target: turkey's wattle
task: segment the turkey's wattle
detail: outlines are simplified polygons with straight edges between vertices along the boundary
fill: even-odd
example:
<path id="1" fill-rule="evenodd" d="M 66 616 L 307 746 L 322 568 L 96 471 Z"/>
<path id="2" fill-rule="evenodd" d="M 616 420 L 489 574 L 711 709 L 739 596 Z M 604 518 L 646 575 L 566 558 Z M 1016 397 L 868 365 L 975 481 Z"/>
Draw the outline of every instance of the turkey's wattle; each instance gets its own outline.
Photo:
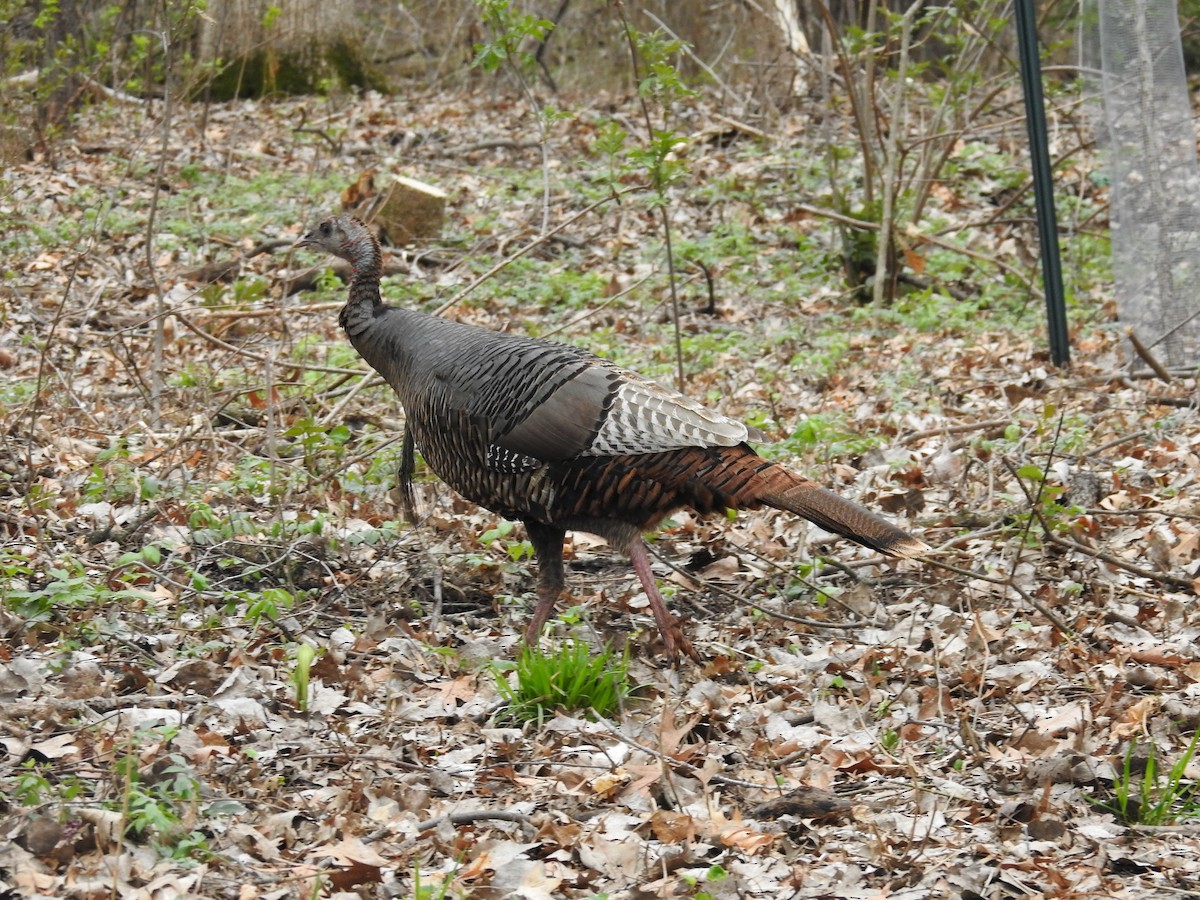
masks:
<path id="1" fill-rule="evenodd" d="M 642 535 L 675 509 L 687 506 L 701 513 L 770 506 L 800 515 L 825 529 L 894 557 L 911 557 L 928 549 L 923 543 L 860 506 L 829 491 L 808 478 L 758 456 L 744 441 L 764 439 L 757 431 L 635 373 L 569 345 L 490 331 L 383 304 L 380 294 L 381 249 L 371 232 L 359 220 L 341 215 L 322 222 L 297 242 L 297 246 L 320 248 L 352 263 L 353 276 L 339 321 L 359 354 L 394 388 L 405 410 L 409 431 L 430 468 L 467 499 L 525 525 L 539 564 L 538 602 L 525 636 L 531 642 L 540 632 L 564 589 L 563 542 L 568 529 L 596 534 L 630 556 L 670 656 L 689 646 L 657 589 Z"/>

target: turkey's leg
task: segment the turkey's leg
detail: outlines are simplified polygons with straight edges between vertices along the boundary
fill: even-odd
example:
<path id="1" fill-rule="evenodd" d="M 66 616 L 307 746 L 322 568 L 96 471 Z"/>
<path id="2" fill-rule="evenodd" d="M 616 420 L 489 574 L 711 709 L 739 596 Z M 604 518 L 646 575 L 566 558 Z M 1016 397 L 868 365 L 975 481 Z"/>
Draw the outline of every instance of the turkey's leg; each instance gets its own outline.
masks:
<path id="1" fill-rule="evenodd" d="M 662 636 L 667 656 L 677 660 L 680 650 L 694 658 L 696 653 L 680 628 L 677 620 L 669 611 L 657 587 L 644 540 L 639 535 L 627 548 L 633 567 L 641 582 L 647 597 L 653 616 Z"/>
<path id="2" fill-rule="evenodd" d="M 550 617 L 565 586 L 563 559 L 563 544 L 565 537 L 565 530 L 534 522 L 526 521 L 525 525 L 538 562 L 538 581 L 537 592 L 538 600 L 533 616 L 526 629 L 525 640 L 527 644 L 535 643 L 543 628 Z"/>

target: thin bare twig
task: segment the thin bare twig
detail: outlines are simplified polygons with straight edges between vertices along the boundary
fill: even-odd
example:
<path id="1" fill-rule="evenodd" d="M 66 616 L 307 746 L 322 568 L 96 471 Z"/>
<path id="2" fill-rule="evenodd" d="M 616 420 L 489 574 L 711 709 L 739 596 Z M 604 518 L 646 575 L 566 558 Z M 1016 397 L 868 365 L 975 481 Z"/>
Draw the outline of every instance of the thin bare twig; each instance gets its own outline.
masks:
<path id="1" fill-rule="evenodd" d="M 1034 517 L 1042 527 L 1045 539 L 1057 546 L 1087 555 L 1137 576 L 1142 577 L 1187 593 L 1197 594 L 1196 581 L 1150 570 L 1132 564 L 1109 553 L 1060 537 L 1054 533 L 1039 506 L 1009 460 L 1004 460 L 1005 465 L 1013 476 L 1029 502 Z"/>
<path id="2" fill-rule="evenodd" d="M 168 310 L 164 314 L 172 315 L 189 330 L 210 344 L 247 359 L 262 363 L 267 363 L 267 357 L 225 342 L 191 322 L 189 318 L 176 311 Z M 279 361 L 278 364 L 281 368 L 293 370 L 357 376 L 370 375 L 370 369 L 354 369 L 306 364 L 289 361 Z"/>
<path id="3" fill-rule="evenodd" d="M 918 442 L 927 438 L 948 435 L 955 435 L 996 428 L 1005 428 L 1014 423 L 1011 418 L 1009 419 L 985 420 L 977 422 L 962 423 L 927 429 L 907 434 L 897 438 L 896 443 L 907 444 Z"/>
<path id="4" fill-rule="evenodd" d="M 666 186 L 660 182 L 655 185 L 660 197 L 659 210 L 668 270 L 668 284 L 670 296 L 676 359 L 677 388 L 681 392 L 685 392 L 685 381 L 677 283 L 669 210 L 665 194 Z M 619 1 L 612 4 L 620 20 L 629 51 L 635 84 L 641 85 L 642 78 L 638 61 L 638 53 L 633 30 L 625 14 L 623 3 Z M 648 141 L 652 143 L 655 139 L 655 131 L 647 100 L 639 89 L 638 97 Z"/>
<path id="5" fill-rule="evenodd" d="M 480 809 L 450 813 L 432 818 L 419 823 L 415 826 L 417 831 L 427 831 L 437 827 L 442 821 L 447 821 L 454 825 L 463 825 L 488 820 L 514 822 L 522 825 L 530 831 L 535 831 L 536 827 L 528 815 L 512 811 Z"/>
<path id="6" fill-rule="evenodd" d="M 639 742 L 625 734 L 605 718 L 599 716 L 598 721 L 615 737 L 623 743 L 633 748 L 641 751 L 657 759 L 670 769 L 679 771 L 691 777 L 703 778 L 702 774 L 694 765 L 677 759 L 667 754 Z M 780 791 L 779 785 L 774 784 L 761 784 L 732 778 L 718 774 L 713 774 L 704 779 L 705 781 L 763 791 Z"/>
<path id="7" fill-rule="evenodd" d="M 913 21 L 923 5 L 923 0 L 915 0 L 902 17 L 900 54 L 893 102 L 891 126 L 887 131 L 884 149 L 884 170 L 881 188 L 883 196 L 881 219 L 876 248 L 876 265 L 873 289 L 873 303 L 878 307 L 885 301 L 885 290 L 889 301 L 895 291 L 894 230 L 895 201 L 899 188 L 897 176 L 900 124 L 904 119 L 904 105 L 906 97 L 906 83 Z"/>
<path id="8" fill-rule="evenodd" d="M 639 184 L 623 188 L 589 205 L 550 230 L 546 231 L 514 253 L 497 263 L 434 310 L 432 315 L 439 316 L 458 303 L 474 290 L 489 280 L 498 272 L 529 253 L 537 247 L 599 207 L 623 195 L 645 189 L 644 185 Z"/>
<path id="9" fill-rule="evenodd" d="M 1139 577 L 1143 577 L 1185 593 L 1197 595 L 1197 581 L 1146 569 L 1127 562 L 1111 554 L 1047 532 L 1046 537 L 1051 543 L 1069 550 L 1082 553 L 1121 569 Z"/>
<path id="10" fill-rule="evenodd" d="M 712 78 L 714 82 L 725 94 L 738 103 L 741 108 L 745 109 L 749 107 L 748 101 L 734 90 L 703 60 L 694 52 L 689 44 L 683 40 L 655 14 L 647 8 L 642 10 L 643 14 L 653 21 L 660 29 L 674 40 L 679 41 L 683 53 L 691 59 Z"/>
<path id="11" fill-rule="evenodd" d="M 1165 383 L 1172 384 L 1174 380 L 1168 371 L 1138 337 L 1135 330 L 1131 327 L 1126 330 L 1126 334 L 1134 351 L 1149 367 L 1157 377 Z"/>
<path id="12" fill-rule="evenodd" d="M 156 216 L 167 164 L 174 95 L 171 84 L 173 65 L 172 43 L 168 29 L 169 25 L 164 20 L 164 29 L 157 35 L 162 43 L 164 72 L 162 82 L 164 100 L 162 113 L 160 153 L 147 216 L 145 244 L 145 255 L 147 268 L 156 293 L 156 307 L 159 314 L 155 318 L 152 353 L 153 357 L 150 387 L 151 413 L 152 421 L 158 421 L 161 413 L 162 374 L 164 370 L 165 324 L 166 301 L 162 284 L 159 277 L 154 252 L 154 240 Z"/>
<path id="13" fill-rule="evenodd" d="M 965 248 L 944 240 L 928 232 L 921 232 L 910 236 L 914 241 L 930 243 L 938 247 L 996 267 L 1021 281 L 1023 285 L 1037 297 L 1041 297 L 1040 291 L 1032 282 L 1027 275 L 1015 267 L 998 258 Z M 797 209 L 854 227 L 866 230 L 879 230 L 879 223 L 858 219 L 824 208 L 801 203 L 794 206 Z"/>
<path id="14" fill-rule="evenodd" d="M 550 337 L 558 333 L 571 329 L 597 314 L 629 294 L 646 282 L 652 276 L 646 275 L 623 290 L 606 299 L 603 303 L 582 313 L 578 316 L 558 326 L 543 333 L 542 337 Z"/>
<path id="15" fill-rule="evenodd" d="M 735 592 L 729 590 L 702 576 L 686 571 L 669 559 L 665 558 L 653 545 L 648 544 L 651 552 L 657 560 L 684 577 L 709 590 L 722 595 L 740 604 L 751 608 L 773 618 L 807 626 L 823 628 L 861 627 L 861 622 L 849 626 L 798 617 L 762 606 Z M 798 580 L 816 593 L 825 597 L 827 601 L 839 605 L 836 595 L 828 593 L 807 579 L 798 578 Z M 855 615 L 855 611 L 843 605 L 842 608 Z"/>

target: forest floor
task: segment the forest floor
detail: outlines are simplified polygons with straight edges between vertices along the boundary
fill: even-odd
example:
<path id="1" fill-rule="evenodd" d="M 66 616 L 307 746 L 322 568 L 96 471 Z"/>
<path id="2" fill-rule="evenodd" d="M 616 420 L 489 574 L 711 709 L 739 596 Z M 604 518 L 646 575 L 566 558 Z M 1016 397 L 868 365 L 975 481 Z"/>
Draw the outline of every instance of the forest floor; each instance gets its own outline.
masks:
<path id="1" fill-rule="evenodd" d="M 289 247 L 369 171 L 407 174 L 450 194 L 443 236 L 391 256 L 401 274 L 384 282 L 390 301 L 430 309 L 455 296 L 450 317 L 579 343 L 669 384 L 678 376 L 660 217 L 643 191 L 610 199 L 614 161 L 595 149 L 614 121 L 638 132 L 628 97 L 581 107 L 552 125 L 545 170 L 529 112 L 501 95 L 422 94 L 179 107 L 164 134 L 159 104 L 92 107 L 45 154 L 3 172 L 0 301 L 0 895 L 75 897 L 652 897 L 1152 897 L 1200 895 L 1194 735 L 1200 722 L 1200 423 L 1195 372 L 1163 382 L 1124 360 L 1107 271 L 1105 188 L 1085 150 L 1059 164 L 1074 364 L 1061 370 L 1049 363 L 1021 134 L 998 126 L 957 142 L 921 221 L 903 232 L 901 257 L 912 279 L 893 302 L 872 306 L 845 289 L 827 142 L 850 148 L 839 176 L 854 170 L 850 127 L 806 104 L 746 128 L 701 98 L 675 120 L 686 176 L 667 193 L 681 285 L 679 332 L 686 392 L 760 428 L 775 442 L 761 449 L 900 523 L 934 547 L 928 560 L 893 562 L 774 511 L 717 521 L 679 512 L 654 541 L 658 573 L 699 659 L 666 664 L 629 563 L 584 534 L 568 543 L 571 607 L 546 630 L 546 648 L 574 639 L 627 652 L 632 692 L 610 717 L 565 710 L 525 725 L 510 716 L 503 691 L 532 603 L 534 569 L 522 533 L 420 472 L 416 523 L 404 522 L 395 490 L 403 412 L 348 346 L 335 321 L 343 287 L 324 260 Z M 475 277 L 579 213 L 562 231 L 460 298 Z"/>

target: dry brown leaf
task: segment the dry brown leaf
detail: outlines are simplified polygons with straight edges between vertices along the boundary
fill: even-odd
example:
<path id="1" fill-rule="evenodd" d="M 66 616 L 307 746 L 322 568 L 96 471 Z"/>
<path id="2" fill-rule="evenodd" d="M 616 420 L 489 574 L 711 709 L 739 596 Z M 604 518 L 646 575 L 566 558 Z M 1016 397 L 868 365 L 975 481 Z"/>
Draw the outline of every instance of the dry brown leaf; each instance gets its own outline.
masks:
<path id="1" fill-rule="evenodd" d="M 1124 710 L 1119 720 L 1115 722 L 1112 731 L 1114 738 L 1123 739 L 1136 735 L 1149 734 L 1149 720 L 1157 711 L 1161 704 L 1161 699 L 1154 696 L 1148 696 L 1137 701 Z"/>
<path id="2" fill-rule="evenodd" d="M 681 724 L 677 724 L 676 717 L 671 707 L 668 705 L 663 707 L 659 727 L 660 751 L 668 755 L 674 755 L 679 751 L 684 737 L 688 734 L 700 719 L 701 714 L 697 713 L 689 717 Z"/>
<path id="3" fill-rule="evenodd" d="M 593 792 L 603 798 L 607 798 L 630 782 L 632 778 L 631 774 L 622 769 L 618 769 L 611 772 L 605 773 L 592 780 L 590 786 Z"/>
<path id="4" fill-rule="evenodd" d="M 353 860 L 342 866 L 327 870 L 327 876 L 331 885 L 338 890 L 347 890 L 364 884 L 376 884 L 382 882 L 382 874 L 379 866 L 367 864 Z"/>
<path id="5" fill-rule="evenodd" d="M 756 831 L 747 826 L 726 828 L 716 835 L 718 841 L 725 846 L 736 848 L 752 856 L 773 844 L 781 836 L 777 834 L 769 834 Z"/>
<path id="6" fill-rule="evenodd" d="M 669 844 L 690 842 L 695 839 L 697 831 L 697 824 L 692 816 L 667 810 L 656 810 L 650 817 L 649 822 L 652 832 L 657 840 Z"/>

